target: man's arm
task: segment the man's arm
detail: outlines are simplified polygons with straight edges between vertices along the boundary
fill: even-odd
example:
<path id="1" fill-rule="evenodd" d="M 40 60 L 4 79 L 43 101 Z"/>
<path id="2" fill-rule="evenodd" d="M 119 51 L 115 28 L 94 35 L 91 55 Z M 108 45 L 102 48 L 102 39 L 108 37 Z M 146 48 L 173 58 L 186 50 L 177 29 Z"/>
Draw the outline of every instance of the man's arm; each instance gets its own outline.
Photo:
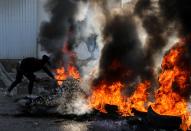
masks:
<path id="1" fill-rule="evenodd" d="M 55 79 L 54 76 L 48 68 L 47 66 L 44 66 L 43 69 L 46 74 L 52 78 Z"/>

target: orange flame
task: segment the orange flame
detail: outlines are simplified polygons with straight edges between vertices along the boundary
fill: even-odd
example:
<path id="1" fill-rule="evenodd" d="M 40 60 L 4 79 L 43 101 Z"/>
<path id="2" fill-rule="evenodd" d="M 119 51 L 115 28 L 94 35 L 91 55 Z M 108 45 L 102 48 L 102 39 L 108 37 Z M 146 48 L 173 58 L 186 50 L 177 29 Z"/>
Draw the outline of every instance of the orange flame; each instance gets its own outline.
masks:
<path id="1" fill-rule="evenodd" d="M 150 84 L 148 81 L 144 81 L 146 82 L 140 83 L 137 87 L 137 89 L 131 97 L 123 96 L 122 93 L 123 88 L 124 90 L 125 85 L 120 82 L 116 82 L 110 85 L 107 84 L 103 82 L 93 90 L 93 92 L 89 100 L 90 100 L 90 106 L 102 112 L 106 112 L 104 108 L 105 104 L 116 105 L 117 105 L 119 109 L 119 113 L 124 116 L 125 116 L 133 115 L 131 111 L 133 107 L 134 108 L 141 111 L 146 111 L 146 109 L 144 105 L 147 100 L 147 94 L 146 90 L 149 88 Z"/>
<path id="2" fill-rule="evenodd" d="M 65 71 L 64 67 L 59 68 L 55 70 L 56 76 L 55 77 L 57 81 L 57 83 L 60 87 L 62 85 L 63 81 L 67 79 L 69 77 L 71 77 L 75 79 L 80 79 L 80 74 L 76 68 L 76 67 L 70 65 L 68 68 L 68 72 Z"/>
<path id="3" fill-rule="evenodd" d="M 148 98 L 147 100 L 148 94 L 148 90 L 150 86 L 150 82 L 148 81 L 146 81 L 143 83 L 138 84 L 138 85 L 134 93 L 130 98 L 130 101 L 132 105 L 131 104 L 131 109 L 132 107 L 139 111 L 145 112 L 147 111 L 147 107 L 145 107 L 145 104 L 147 104 Z"/>
<path id="4" fill-rule="evenodd" d="M 181 116 L 182 118 L 182 123 L 181 128 L 186 131 L 189 127 L 191 124 L 191 118 L 187 108 L 187 102 L 185 98 L 184 99 L 183 94 L 187 92 L 184 91 L 188 91 L 189 86 L 190 72 L 191 71 L 189 66 L 190 66 L 185 59 L 184 55 L 187 51 L 186 47 L 184 46 L 184 42 L 182 43 L 178 43 L 178 44 L 175 48 L 171 49 L 169 53 L 164 57 L 162 64 L 162 72 L 159 77 L 159 81 L 160 87 L 157 91 L 155 95 L 156 102 L 152 106 L 152 108 L 158 113 L 164 115 Z"/>
<path id="5" fill-rule="evenodd" d="M 187 94 L 191 85 L 190 79 L 191 73 L 191 64 L 187 54 L 189 51 L 186 45 L 188 42 L 185 38 L 181 42 L 177 43 L 177 45 L 170 50 L 164 57 L 162 63 L 162 71 L 159 77 L 159 89 L 155 93 L 155 102 L 153 103 L 148 101 L 147 96 L 148 98 L 148 91 L 147 91 L 150 86 L 150 81 L 144 81 L 143 83 L 139 83 L 133 95 L 128 97 L 122 94 L 122 93 L 126 85 L 119 82 L 115 82 L 109 85 L 104 80 L 95 87 L 94 87 L 91 95 L 89 99 L 90 106 L 102 112 L 106 113 L 104 106 L 107 104 L 114 105 L 118 106 L 119 114 L 126 116 L 132 115 L 132 109 L 134 108 L 137 110 L 145 112 L 147 111 L 147 107 L 151 104 L 153 110 L 159 114 L 164 115 L 176 116 L 180 116 L 182 119 L 181 129 L 185 131 L 190 128 L 191 122 L 191 118 L 190 113 L 187 108 L 188 106 L 186 99 Z"/>

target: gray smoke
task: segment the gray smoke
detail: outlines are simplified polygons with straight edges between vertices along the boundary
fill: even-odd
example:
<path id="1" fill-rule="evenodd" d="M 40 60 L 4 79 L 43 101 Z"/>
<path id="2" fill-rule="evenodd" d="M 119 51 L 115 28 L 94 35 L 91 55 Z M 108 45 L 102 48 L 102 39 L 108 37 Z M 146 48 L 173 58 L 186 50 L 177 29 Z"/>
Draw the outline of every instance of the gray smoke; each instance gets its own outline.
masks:
<path id="1" fill-rule="evenodd" d="M 179 36 L 184 37 L 190 34 L 191 33 L 191 29 L 190 25 L 191 21 L 191 14 L 189 13 L 191 9 L 191 1 L 189 0 L 175 0 L 171 1 L 165 0 L 156 0 L 158 1 L 150 0 L 138 0 L 135 7 L 134 12 L 135 14 L 139 16 L 143 24 L 143 26 L 146 31 L 148 35 L 147 41 L 146 46 L 147 44 L 147 50 L 148 56 L 152 56 L 156 53 L 161 51 L 165 46 L 170 35 L 172 33 L 177 31 L 179 34 Z M 155 7 L 154 5 L 155 2 Z"/>
<path id="2" fill-rule="evenodd" d="M 43 41 L 42 40 L 42 44 L 48 51 L 52 52 L 50 51 L 54 50 L 50 47 L 55 47 L 54 45 L 52 46 L 47 44 L 57 44 L 56 41 L 60 40 L 64 40 L 62 39 L 67 36 L 66 32 L 67 33 L 69 26 L 72 26 L 72 18 L 73 20 L 77 9 L 77 4 L 68 0 L 48 0 L 47 4 L 45 6 L 46 11 L 49 13 L 50 17 L 50 21 L 42 23 L 40 34 L 40 38 L 43 40 L 44 39 L 46 40 L 47 38 L 47 43 L 43 43 Z M 51 43 L 51 41 L 53 41 L 55 40 L 55 43 Z M 48 41 L 49 39 L 50 41 Z"/>
<path id="3" fill-rule="evenodd" d="M 86 94 L 81 88 L 80 86 L 80 82 L 78 80 L 72 79 L 67 79 L 63 84 L 61 88 L 62 88 L 62 92 L 61 93 L 62 97 L 60 97 L 58 101 L 59 105 L 57 110 L 58 110 L 59 113 L 64 114 L 75 114 L 79 115 L 92 112 L 91 111 L 91 109 L 88 105 L 88 102 Z"/>
<path id="4" fill-rule="evenodd" d="M 39 36 L 42 47 L 49 53 L 53 56 L 53 63 L 55 63 L 59 65 L 62 63 L 63 56 L 64 56 L 63 52 L 64 44 L 68 43 L 68 49 L 72 52 L 74 47 L 75 47 L 76 42 L 76 38 L 75 36 L 77 32 L 76 31 L 76 26 L 77 24 L 75 20 L 75 16 L 78 10 L 78 4 L 80 1 L 84 1 L 85 2 L 87 0 L 48 0 L 45 6 L 46 11 L 48 12 L 50 16 L 50 20 L 42 23 Z M 65 60 L 66 63 L 67 59 L 67 57 Z"/>
<path id="5" fill-rule="evenodd" d="M 148 64 L 152 67 L 154 66 L 154 62 L 153 57 L 154 56 L 162 51 L 162 50 L 167 44 L 169 35 L 170 35 L 168 31 L 169 27 L 169 23 L 164 20 L 163 19 L 160 14 L 159 9 L 160 8 L 156 7 L 158 4 L 156 0 L 155 4 L 152 0 L 138 0 L 138 1 L 135 6 L 134 13 L 136 15 L 140 17 L 143 27 L 145 30 L 148 36 L 145 43 L 146 47 L 145 51 L 147 55 L 146 57 Z"/>

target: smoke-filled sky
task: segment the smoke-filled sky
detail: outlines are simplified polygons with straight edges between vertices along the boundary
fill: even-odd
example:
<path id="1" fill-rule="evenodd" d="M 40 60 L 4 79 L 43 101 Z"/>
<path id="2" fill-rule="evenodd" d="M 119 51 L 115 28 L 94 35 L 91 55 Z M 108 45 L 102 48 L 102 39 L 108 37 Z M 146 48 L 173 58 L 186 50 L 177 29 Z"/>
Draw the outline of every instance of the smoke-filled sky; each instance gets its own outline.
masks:
<path id="1" fill-rule="evenodd" d="M 50 19 L 49 21 L 42 23 L 40 34 L 41 42 L 42 46 L 50 53 L 54 55 L 61 53 L 60 49 L 61 49 L 66 41 L 71 45 L 72 49 L 78 47 L 82 42 L 89 46 L 93 43 L 97 43 L 97 46 L 93 46 L 96 48 L 100 48 L 99 57 L 97 57 L 97 62 L 94 66 L 99 66 L 98 79 L 104 77 L 111 80 L 123 79 L 127 79 L 131 80 L 133 75 L 134 78 L 139 77 L 143 79 L 153 78 L 155 65 L 156 65 L 156 60 L 164 55 L 164 51 L 168 46 L 171 39 L 178 38 L 189 35 L 191 32 L 191 28 L 189 25 L 191 22 L 191 0 L 175 0 L 171 1 L 167 0 L 124 0 L 122 5 L 120 0 L 88 0 L 48 0 L 45 6 L 46 11 L 49 13 Z M 95 37 L 91 40 L 92 35 L 97 35 L 96 40 Z M 77 16 L 81 16 L 79 20 Z"/>

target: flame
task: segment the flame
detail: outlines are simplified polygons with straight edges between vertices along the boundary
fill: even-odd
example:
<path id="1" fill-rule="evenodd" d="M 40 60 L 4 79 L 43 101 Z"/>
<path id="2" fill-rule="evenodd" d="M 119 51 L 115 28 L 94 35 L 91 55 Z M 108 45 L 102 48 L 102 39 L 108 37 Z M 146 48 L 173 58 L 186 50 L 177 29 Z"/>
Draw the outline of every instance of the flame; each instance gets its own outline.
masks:
<path id="1" fill-rule="evenodd" d="M 55 77 L 57 81 L 57 83 L 60 87 L 62 85 L 63 81 L 67 79 L 69 77 L 71 77 L 75 79 L 80 79 L 80 74 L 77 69 L 76 67 L 69 65 L 68 68 L 67 73 L 66 70 L 65 71 L 64 67 L 59 68 L 55 70 L 55 75 L 56 73 Z"/>
<path id="2" fill-rule="evenodd" d="M 61 80 L 65 80 L 67 77 L 67 73 L 66 75 L 64 67 L 63 67 L 56 69 L 55 74 L 56 74 L 55 77 L 56 81 L 57 79 L 57 83 L 60 87 L 62 85 L 63 81 Z"/>
<path id="3" fill-rule="evenodd" d="M 132 110 L 134 108 L 139 111 L 146 112 L 150 104 L 154 111 L 161 115 L 180 116 L 182 119 L 181 129 L 185 131 L 190 128 L 191 122 L 191 116 L 188 110 L 188 105 L 187 98 L 189 90 L 191 86 L 190 75 L 191 77 L 191 64 L 188 52 L 189 52 L 188 46 L 185 44 L 190 43 L 190 39 L 183 39 L 178 43 L 164 56 L 161 67 L 162 67 L 162 71 L 160 75 L 158 80 L 159 84 L 159 89 L 155 93 L 155 102 L 150 102 L 147 97 L 148 97 L 148 90 L 151 84 L 148 80 L 138 84 L 136 89 L 132 96 L 126 96 L 122 93 L 125 88 L 129 88 L 125 86 L 127 85 L 120 82 L 116 82 L 109 84 L 103 80 L 98 85 L 94 87 L 91 95 L 89 99 L 90 106 L 102 112 L 106 113 L 104 106 L 107 104 L 119 106 L 118 107 L 120 115 L 127 116 L 133 115 Z M 114 62 L 113 65 L 117 65 Z"/>
<path id="4" fill-rule="evenodd" d="M 162 72 L 159 77 L 159 82 L 160 88 L 156 91 L 155 98 L 155 102 L 152 106 L 153 110 L 162 115 L 181 116 L 182 118 L 182 123 L 181 127 L 183 130 L 187 130 L 191 124 L 191 118 L 187 108 L 188 107 L 187 102 L 183 95 L 186 91 L 188 91 L 190 79 L 190 65 L 186 59 L 185 61 L 185 55 L 184 55 L 187 51 L 187 49 L 185 45 L 183 40 L 182 42 L 178 43 L 177 46 L 170 50 L 170 51 L 164 58 L 162 62 Z"/>
<path id="5" fill-rule="evenodd" d="M 55 75 L 56 73 L 55 77 L 57 81 L 57 83 L 60 87 L 63 83 L 63 81 L 70 77 L 76 79 L 80 79 L 80 74 L 77 68 L 74 66 L 72 65 L 76 65 L 76 54 L 73 50 L 69 48 L 69 45 L 67 41 L 64 41 L 66 42 L 62 45 L 64 45 L 62 49 L 62 53 L 67 57 L 68 57 L 69 60 L 66 62 L 67 61 L 63 61 L 67 63 L 64 63 L 68 66 L 67 69 L 67 70 L 63 67 L 59 68 L 55 70 Z M 72 34 L 72 30 L 69 31 L 70 35 Z"/>
<path id="6" fill-rule="evenodd" d="M 110 85 L 103 81 L 102 80 L 101 84 L 95 87 L 94 88 L 93 92 L 89 100 L 90 102 L 90 106 L 102 112 L 106 113 L 106 111 L 104 108 L 105 104 L 116 105 L 117 105 L 119 110 L 119 114 L 126 116 L 133 115 L 131 111 L 132 111 L 132 108 L 134 108 L 140 111 L 146 111 L 146 109 L 144 105 L 147 100 L 147 95 L 148 95 L 146 91 L 149 88 L 150 84 L 148 81 L 146 81 L 137 85 L 137 89 L 131 97 L 124 96 L 122 93 L 122 91 L 125 87 L 125 85 L 120 82 L 116 82 Z"/>
<path id="7" fill-rule="evenodd" d="M 145 105 L 148 100 L 147 98 L 149 94 L 148 95 L 148 90 L 150 86 L 150 82 L 148 81 L 146 81 L 143 83 L 138 84 L 138 85 L 134 93 L 130 98 L 130 101 L 132 105 L 130 106 L 132 107 L 139 111 L 144 112 L 148 111 L 147 110 L 147 107 L 146 109 Z M 148 105 L 147 106 L 148 108 Z"/>

